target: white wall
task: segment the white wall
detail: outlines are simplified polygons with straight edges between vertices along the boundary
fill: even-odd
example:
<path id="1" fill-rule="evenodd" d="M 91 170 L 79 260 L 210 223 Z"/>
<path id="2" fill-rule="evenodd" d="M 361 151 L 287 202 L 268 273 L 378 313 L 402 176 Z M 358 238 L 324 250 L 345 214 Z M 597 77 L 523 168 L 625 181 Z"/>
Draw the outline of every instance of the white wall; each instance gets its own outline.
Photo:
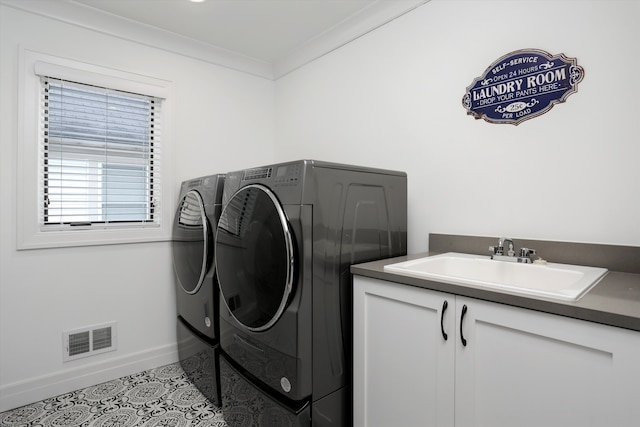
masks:
<path id="1" fill-rule="evenodd" d="M 640 246 L 640 144 L 638 140 L 640 118 L 640 85 L 636 84 L 635 70 L 640 69 L 637 42 L 640 38 L 640 1 L 520 0 L 516 1 L 434 0 L 277 81 L 276 86 L 277 158 L 307 157 L 407 171 L 409 182 L 409 253 L 427 250 L 427 235 L 433 233 L 520 237 Z M 534 48 L 575 57 L 586 72 L 577 92 L 545 114 L 516 126 L 475 121 L 460 104 L 466 89 L 494 61 L 513 50 Z"/>
<path id="2" fill-rule="evenodd" d="M 272 162 L 274 149 L 274 83 L 270 80 L 232 70 L 110 35 L 0 5 L 0 321 L 0 411 L 64 392 L 177 360 L 175 329 L 175 301 L 170 242 L 21 251 L 16 251 L 16 190 L 19 173 L 16 167 L 18 107 L 18 55 L 20 47 L 75 60 L 172 81 L 172 115 L 168 118 L 171 130 L 163 150 L 168 180 L 165 184 L 176 196 L 181 180 Z M 109 321 L 118 321 L 117 351 L 64 363 L 62 359 L 62 331 Z"/>

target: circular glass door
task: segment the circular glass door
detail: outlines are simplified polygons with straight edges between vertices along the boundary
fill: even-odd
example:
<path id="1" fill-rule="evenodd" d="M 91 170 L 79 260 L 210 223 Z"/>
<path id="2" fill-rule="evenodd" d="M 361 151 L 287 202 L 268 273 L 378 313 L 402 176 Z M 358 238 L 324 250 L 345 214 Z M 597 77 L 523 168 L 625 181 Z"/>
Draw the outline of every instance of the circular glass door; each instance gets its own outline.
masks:
<path id="1" fill-rule="evenodd" d="M 178 282 L 184 291 L 190 294 L 194 294 L 200 289 L 210 265 L 209 244 L 209 230 L 202 198 L 196 190 L 190 190 L 180 201 L 174 222 L 172 245 L 174 266 Z"/>
<path id="2" fill-rule="evenodd" d="M 252 331 L 266 330 L 276 322 L 284 310 L 292 289 L 294 262 L 292 236 L 285 214 L 275 195 L 266 187 L 254 184 L 242 188 L 233 195 L 223 210 L 218 223 L 215 246 L 217 274 L 222 297 L 232 316 L 242 325 Z"/>

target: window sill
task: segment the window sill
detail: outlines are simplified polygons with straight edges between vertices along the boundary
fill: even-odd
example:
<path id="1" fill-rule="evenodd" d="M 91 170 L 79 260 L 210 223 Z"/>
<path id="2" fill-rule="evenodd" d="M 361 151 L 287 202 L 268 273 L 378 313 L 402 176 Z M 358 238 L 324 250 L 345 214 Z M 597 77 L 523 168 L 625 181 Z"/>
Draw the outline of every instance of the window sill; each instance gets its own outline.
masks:
<path id="1" fill-rule="evenodd" d="M 23 232 L 18 235 L 17 249 L 22 250 L 55 248 L 108 245 L 169 241 L 171 240 L 170 227 L 157 225 L 142 227 L 120 228 L 116 230 L 112 228 L 99 228 L 91 229 L 87 228 L 75 229 L 40 231 L 26 235 Z"/>

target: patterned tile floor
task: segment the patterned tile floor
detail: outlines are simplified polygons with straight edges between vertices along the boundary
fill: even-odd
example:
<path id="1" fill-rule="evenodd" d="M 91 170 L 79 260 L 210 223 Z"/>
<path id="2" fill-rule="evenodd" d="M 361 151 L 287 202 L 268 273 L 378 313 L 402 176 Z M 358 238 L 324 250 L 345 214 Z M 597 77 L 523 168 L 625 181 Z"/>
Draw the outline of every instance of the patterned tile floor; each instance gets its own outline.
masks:
<path id="1" fill-rule="evenodd" d="M 188 379 L 179 363 L 174 363 L 51 398 L 8 411 L 0 413 L 0 427 L 53 427 L 66 426 L 89 427 L 181 427 L 185 426 L 202 427 L 227 427 L 221 410 L 209 402 Z"/>

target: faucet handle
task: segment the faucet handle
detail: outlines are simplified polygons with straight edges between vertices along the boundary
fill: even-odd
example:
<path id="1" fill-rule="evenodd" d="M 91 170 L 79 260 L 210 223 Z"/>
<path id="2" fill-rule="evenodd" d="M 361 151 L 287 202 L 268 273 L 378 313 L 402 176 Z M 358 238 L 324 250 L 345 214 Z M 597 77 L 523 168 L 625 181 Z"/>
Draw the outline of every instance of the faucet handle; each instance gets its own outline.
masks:
<path id="1" fill-rule="evenodd" d="M 503 253 L 503 247 L 499 246 L 489 246 L 489 251 L 492 252 L 493 255 L 502 255 Z"/>
<path id="2" fill-rule="evenodd" d="M 536 254 L 536 250 L 535 249 L 525 248 L 524 247 L 520 249 L 519 257 L 520 256 L 521 258 L 528 257 L 529 257 Z"/>

